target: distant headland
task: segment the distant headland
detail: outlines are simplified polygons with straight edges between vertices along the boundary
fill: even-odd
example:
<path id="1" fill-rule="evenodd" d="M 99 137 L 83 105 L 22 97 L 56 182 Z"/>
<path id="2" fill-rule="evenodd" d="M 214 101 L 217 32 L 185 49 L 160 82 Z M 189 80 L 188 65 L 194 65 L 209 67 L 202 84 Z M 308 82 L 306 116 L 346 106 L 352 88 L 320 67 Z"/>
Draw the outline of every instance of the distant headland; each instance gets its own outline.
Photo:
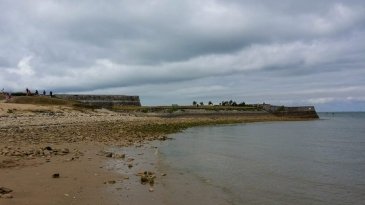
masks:
<path id="1" fill-rule="evenodd" d="M 58 104 L 65 105 L 70 105 L 94 109 L 101 108 L 109 109 L 114 111 L 132 113 L 148 116 L 173 117 L 205 117 L 244 116 L 250 115 L 259 116 L 265 116 L 270 115 L 283 118 L 314 119 L 319 119 L 314 106 L 304 106 L 290 107 L 282 105 L 280 106 L 264 103 L 260 104 L 246 104 L 245 102 L 237 103 L 231 100 L 222 102 L 215 105 L 210 101 L 205 104 L 202 102 L 198 103 L 194 100 L 191 105 L 185 105 L 181 106 L 173 103 L 171 106 L 142 106 L 139 96 L 117 95 L 101 95 L 79 94 L 54 94 L 51 90 L 47 96 L 46 91 L 39 93 L 38 90 L 32 92 L 27 88 L 25 93 L 21 92 L 10 94 L 3 91 L 2 93 L 2 97 L 7 102 L 31 104 L 49 104 L 54 105 Z"/>

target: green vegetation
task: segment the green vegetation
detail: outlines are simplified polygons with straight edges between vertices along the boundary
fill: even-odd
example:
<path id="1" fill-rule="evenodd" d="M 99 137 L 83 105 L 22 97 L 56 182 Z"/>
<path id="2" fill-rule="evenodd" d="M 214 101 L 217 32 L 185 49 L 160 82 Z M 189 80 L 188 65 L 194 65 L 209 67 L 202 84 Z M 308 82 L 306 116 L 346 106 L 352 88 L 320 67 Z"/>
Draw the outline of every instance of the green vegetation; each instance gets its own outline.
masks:
<path id="1" fill-rule="evenodd" d="M 16 96 L 18 97 L 14 97 L 8 102 L 12 103 L 25 104 L 45 105 L 59 105 L 72 106 L 76 104 L 77 104 L 77 102 L 64 100 L 62 99 L 48 97 L 40 96 Z"/>
<path id="2" fill-rule="evenodd" d="M 242 107 L 246 105 L 246 103 L 245 102 L 237 103 L 236 101 L 230 100 L 228 101 L 222 101 L 220 104 L 219 102 L 219 106 L 232 106 L 236 107 L 237 106 Z M 197 101 L 193 101 L 192 105 L 195 106 L 204 106 L 204 102 L 200 102 L 198 105 Z M 209 100 L 208 104 L 209 106 L 213 106 L 214 105 L 211 100 L 210 102 Z"/>
<path id="3" fill-rule="evenodd" d="M 280 106 L 276 111 L 278 112 L 282 112 L 285 111 L 285 107 L 284 106 Z"/>
<path id="4" fill-rule="evenodd" d="M 22 92 L 16 92 L 11 94 L 13 96 L 27 96 L 27 94 Z"/>
<path id="5" fill-rule="evenodd" d="M 250 120 L 237 118 L 230 118 L 210 119 L 206 118 L 206 119 L 197 118 L 197 119 L 184 120 L 172 121 L 168 121 L 152 123 L 147 123 L 135 124 L 127 129 L 127 132 L 131 132 L 138 133 L 142 136 L 146 135 L 150 135 L 169 134 L 176 133 L 191 127 L 204 126 L 210 125 L 229 124 L 234 124 L 246 122 L 250 122 Z"/>
<path id="6" fill-rule="evenodd" d="M 114 106 L 111 108 L 113 111 L 130 112 L 140 112 L 144 113 L 153 112 L 156 110 L 152 107 L 136 106 Z"/>

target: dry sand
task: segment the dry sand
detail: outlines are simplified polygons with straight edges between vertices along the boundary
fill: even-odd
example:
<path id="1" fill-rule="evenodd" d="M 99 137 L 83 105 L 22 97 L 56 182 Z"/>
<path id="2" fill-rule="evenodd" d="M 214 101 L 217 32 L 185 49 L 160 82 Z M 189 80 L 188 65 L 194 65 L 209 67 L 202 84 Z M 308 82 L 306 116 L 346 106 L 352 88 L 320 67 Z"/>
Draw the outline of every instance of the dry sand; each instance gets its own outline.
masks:
<path id="1" fill-rule="evenodd" d="M 184 118 L 172 119 L 153 117 L 138 117 L 130 114 L 113 112 L 106 110 L 76 110 L 69 107 L 13 104 L 0 102 L 0 187 L 5 187 L 13 190 L 8 196 L 14 198 L 0 198 L 0 205 L 35 204 L 171 204 L 199 203 L 199 197 L 204 197 L 214 204 L 226 204 L 215 197 L 215 193 L 191 194 L 188 201 L 189 196 L 181 195 L 172 196 L 167 194 L 168 190 L 178 190 L 183 187 L 178 184 L 174 189 L 163 185 L 164 178 L 163 174 L 169 170 L 158 170 L 158 159 L 154 155 L 156 148 L 147 142 L 155 140 L 166 140 L 165 135 L 192 126 L 203 124 L 209 124 L 233 122 L 244 122 L 278 120 L 284 119 L 271 116 L 253 116 L 218 119 L 205 118 L 193 119 Z M 152 171 L 155 177 L 152 184 L 141 185 L 141 174 L 145 171 Z M 166 180 L 174 181 L 173 179 L 166 176 Z M 54 179 L 53 174 L 60 174 Z"/>

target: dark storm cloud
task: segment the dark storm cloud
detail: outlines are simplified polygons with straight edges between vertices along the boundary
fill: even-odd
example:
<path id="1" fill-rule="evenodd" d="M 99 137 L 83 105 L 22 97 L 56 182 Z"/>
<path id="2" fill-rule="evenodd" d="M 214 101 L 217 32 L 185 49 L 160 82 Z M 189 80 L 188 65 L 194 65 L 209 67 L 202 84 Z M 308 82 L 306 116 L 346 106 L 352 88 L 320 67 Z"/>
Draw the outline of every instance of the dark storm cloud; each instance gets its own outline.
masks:
<path id="1" fill-rule="evenodd" d="M 357 76 L 364 73 L 365 33 L 365 3 L 359 0 L 339 1 L 321 0 L 295 1 L 283 0 L 277 1 L 225 0 L 175 1 L 167 0 L 121 1 L 117 0 L 103 1 L 96 0 L 66 1 L 15 1 L 5 0 L 0 2 L 0 86 L 8 89 L 19 90 L 27 87 L 55 89 L 60 92 L 107 92 L 139 94 L 146 96 L 145 102 L 158 103 L 159 96 L 165 96 L 169 103 L 174 101 L 187 102 L 202 95 L 204 99 L 213 98 L 238 97 L 245 93 L 248 100 L 257 101 L 270 100 L 274 102 L 292 102 L 325 103 L 329 101 L 363 100 L 364 78 Z M 354 87 L 358 90 L 350 89 L 346 92 L 330 92 L 328 96 L 324 90 L 338 90 Z M 267 88 L 275 88 L 291 95 L 266 92 Z M 322 88 L 322 93 L 313 92 Z M 180 100 L 181 95 L 189 97 Z"/>

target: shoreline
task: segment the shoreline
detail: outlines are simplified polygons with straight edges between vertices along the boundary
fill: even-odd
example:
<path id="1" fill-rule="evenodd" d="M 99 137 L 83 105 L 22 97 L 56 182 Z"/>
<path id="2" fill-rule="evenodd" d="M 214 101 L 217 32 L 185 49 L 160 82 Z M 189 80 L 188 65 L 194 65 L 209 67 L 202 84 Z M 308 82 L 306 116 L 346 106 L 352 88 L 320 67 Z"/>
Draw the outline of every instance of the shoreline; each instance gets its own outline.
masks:
<path id="1" fill-rule="evenodd" d="M 136 116 L 129 113 L 121 113 L 104 110 L 75 110 L 60 106 L 41 106 L 0 103 L 0 138 L 2 142 L 0 149 L 0 187 L 5 187 L 12 190 L 10 199 L 0 198 L 0 204 L 111 204 L 115 204 L 119 201 L 127 201 L 131 203 L 148 202 L 150 205 L 163 199 L 163 189 L 159 181 L 163 177 L 156 167 L 156 158 L 149 159 L 144 156 L 151 156 L 155 149 L 150 142 L 168 140 L 167 135 L 181 131 L 190 127 L 225 124 L 259 122 L 268 121 L 283 121 L 304 120 L 295 118 L 286 118 L 269 115 L 253 116 L 239 116 L 228 117 L 204 116 L 192 118 L 169 118 Z M 153 186 L 141 185 L 139 175 L 145 171 L 152 171 L 156 178 L 156 182 Z M 107 165 L 110 160 L 117 162 L 119 167 Z M 105 152 L 113 151 L 112 157 L 106 157 Z M 60 178 L 51 178 L 54 173 L 59 173 Z"/>

